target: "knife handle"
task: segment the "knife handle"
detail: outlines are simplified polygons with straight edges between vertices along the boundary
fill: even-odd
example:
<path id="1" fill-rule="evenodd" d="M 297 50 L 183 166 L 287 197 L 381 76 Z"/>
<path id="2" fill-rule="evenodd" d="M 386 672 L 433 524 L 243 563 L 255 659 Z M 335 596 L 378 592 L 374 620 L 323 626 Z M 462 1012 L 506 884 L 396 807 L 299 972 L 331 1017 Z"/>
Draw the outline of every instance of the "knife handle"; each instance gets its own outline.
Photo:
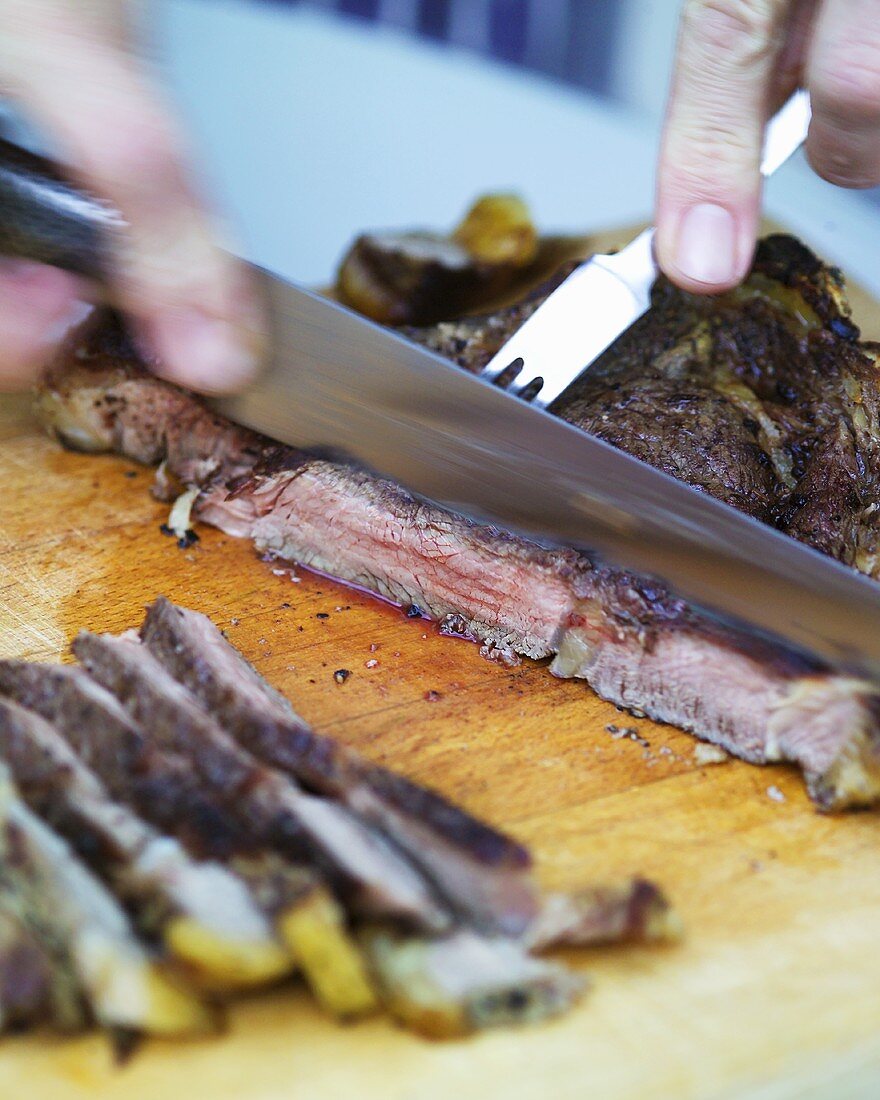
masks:
<path id="1" fill-rule="evenodd" d="M 103 283 L 107 281 L 111 268 L 107 243 L 109 234 L 124 228 L 125 222 L 118 211 L 82 189 L 75 186 L 49 161 L 0 138 L 0 255 L 38 261 Z"/>

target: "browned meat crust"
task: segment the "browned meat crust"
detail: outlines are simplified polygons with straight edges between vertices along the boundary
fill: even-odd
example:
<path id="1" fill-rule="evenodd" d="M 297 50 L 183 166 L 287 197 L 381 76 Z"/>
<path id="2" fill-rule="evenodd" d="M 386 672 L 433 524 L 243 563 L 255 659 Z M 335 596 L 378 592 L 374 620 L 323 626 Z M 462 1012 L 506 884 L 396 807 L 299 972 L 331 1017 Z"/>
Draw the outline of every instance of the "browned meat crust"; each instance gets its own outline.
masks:
<path id="1" fill-rule="evenodd" d="M 858 342 L 859 331 L 850 318 L 840 273 L 825 266 L 796 240 L 779 234 L 761 242 L 748 284 L 730 294 L 709 300 L 686 294 L 660 278 L 653 292 L 652 309 L 557 402 L 553 412 L 608 442 L 872 576 L 880 575 L 877 546 L 880 515 L 880 396 L 875 347 Z M 409 336 L 470 370 L 479 371 L 554 286 L 552 281 L 518 306 L 495 314 L 406 331 Z"/>

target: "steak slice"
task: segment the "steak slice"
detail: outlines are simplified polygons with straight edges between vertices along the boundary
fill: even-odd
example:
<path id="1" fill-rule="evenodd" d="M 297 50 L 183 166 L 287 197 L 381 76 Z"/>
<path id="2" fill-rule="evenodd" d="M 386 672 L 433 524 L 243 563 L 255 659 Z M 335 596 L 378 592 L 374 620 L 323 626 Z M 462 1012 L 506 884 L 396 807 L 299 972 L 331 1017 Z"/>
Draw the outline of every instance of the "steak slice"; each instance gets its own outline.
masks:
<path id="1" fill-rule="evenodd" d="M 102 639 L 92 636 L 76 644 L 78 655 L 102 654 L 105 661 L 89 660 L 95 671 L 107 675 L 131 712 L 149 715 L 150 735 L 161 745 L 184 755 L 225 809 L 251 835 L 252 843 L 266 845 L 313 865 L 329 876 L 358 912 L 407 920 L 436 931 L 449 921 L 417 874 L 382 839 L 334 805 L 304 794 L 281 774 L 262 766 L 224 734 L 136 640 Z M 80 669 L 24 662 L 0 661 L 0 691 L 51 721 L 89 763 L 83 750 L 107 751 L 81 731 L 91 725 L 100 730 L 104 741 L 118 740 L 120 752 L 133 754 L 146 735 L 112 695 Z"/>
<path id="2" fill-rule="evenodd" d="M 383 830 L 431 879 L 457 913 L 476 927 L 518 936 L 537 912 L 537 891 L 530 875 L 530 858 L 527 850 L 428 790 L 368 761 L 331 738 L 316 735 L 292 709 L 288 701 L 272 689 L 206 616 L 178 607 L 161 596 L 148 610 L 141 632 L 144 645 L 249 751 L 314 790 L 344 803 L 349 809 Z"/>
<path id="3" fill-rule="evenodd" d="M 158 961 L 139 943 L 128 917 L 118 902 L 66 844 L 22 802 L 4 767 L 0 764 L 0 887 L 20 899 L 32 928 L 43 929 L 49 942 L 60 945 L 97 1021 L 107 1027 L 168 1036 L 199 1034 L 214 1028 L 216 1018 L 195 996 L 168 980 Z"/>
<path id="4" fill-rule="evenodd" d="M 5 699 L 0 699 L 0 753 L 22 796 L 34 812 L 61 835 L 133 912 L 141 931 L 159 938 L 188 975 L 211 988 L 232 988 L 261 983 L 292 970 L 292 956 L 278 942 L 267 919 L 248 892 L 243 880 L 215 862 L 195 862 L 175 839 L 157 832 L 126 806 L 112 800 L 96 775 L 80 761 L 67 742 L 43 718 Z"/>
<path id="5" fill-rule="evenodd" d="M 560 946 L 578 946 L 625 942 L 674 942 L 682 936 L 682 925 L 680 919 L 661 890 L 653 882 L 637 877 L 624 882 L 586 888 L 574 894 L 550 894 L 545 897 L 539 915 L 527 931 L 526 940 L 531 948 L 540 949 Z"/>

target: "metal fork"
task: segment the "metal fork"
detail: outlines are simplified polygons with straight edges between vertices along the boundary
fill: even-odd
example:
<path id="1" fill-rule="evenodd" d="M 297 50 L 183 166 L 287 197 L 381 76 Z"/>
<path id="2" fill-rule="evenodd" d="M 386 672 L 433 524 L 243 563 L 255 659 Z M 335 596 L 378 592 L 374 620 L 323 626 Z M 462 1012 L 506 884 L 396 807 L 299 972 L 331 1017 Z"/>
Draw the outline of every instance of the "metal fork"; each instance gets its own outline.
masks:
<path id="1" fill-rule="evenodd" d="M 594 256 L 573 271 L 522 326 L 511 337 L 481 372 L 481 377 L 545 409 L 582 374 L 609 345 L 649 308 L 651 288 L 658 274 L 653 254 L 654 228 L 646 229 L 618 253 Z M 798 90 L 768 123 L 761 166 L 762 175 L 768 177 L 805 141 L 811 115 L 808 92 Z"/>

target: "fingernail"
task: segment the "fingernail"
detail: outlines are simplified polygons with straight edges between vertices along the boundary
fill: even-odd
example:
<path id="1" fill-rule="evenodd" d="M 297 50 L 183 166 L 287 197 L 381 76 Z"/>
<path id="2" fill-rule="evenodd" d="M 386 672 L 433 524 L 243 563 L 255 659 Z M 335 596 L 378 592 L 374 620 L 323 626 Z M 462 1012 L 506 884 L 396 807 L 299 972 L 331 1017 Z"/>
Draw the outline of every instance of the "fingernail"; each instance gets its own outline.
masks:
<path id="1" fill-rule="evenodd" d="M 149 334 L 153 349 L 158 357 L 156 372 L 186 387 L 205 393 L 217 393 L 239 389 L 252 379 L 258 367 L 256 357 L 236 328 L 228 322 L 195 310 L 183 310 L 175 312 L 167 312 L 156 319 L 150 327 Z"/>
<path id="2" fill-rule="evenodd" d="M 680 221 L 676 245 L 675 262 L 678 271 L 689 280 L 711 286 L 733 282 L 737 275 L 736 252 L 736 223 L 731 213 L 724 207 L 710 203 L 701 203 L 686 210 Z"/>

